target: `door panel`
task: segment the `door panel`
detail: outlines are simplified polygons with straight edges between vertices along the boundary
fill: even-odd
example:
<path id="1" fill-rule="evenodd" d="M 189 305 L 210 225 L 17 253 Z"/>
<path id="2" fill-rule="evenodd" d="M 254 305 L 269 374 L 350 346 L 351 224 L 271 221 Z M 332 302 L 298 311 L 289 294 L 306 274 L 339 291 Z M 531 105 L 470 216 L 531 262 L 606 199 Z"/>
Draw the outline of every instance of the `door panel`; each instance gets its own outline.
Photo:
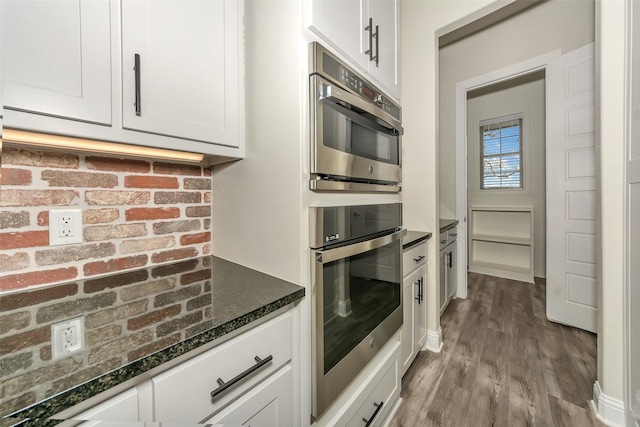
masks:
<path id="1" fill-rule="evenodd" d="M 594 91 L 594 45 L 590 44 L 553 60 L 548 64 L 546 76 L 547 158 L 547 315 L 550 320 L 595 332 L 597 327 L 596 232 L 597 207 L 596 200 L 595 114 Z"/>
<path id="2" fill-rule="evenodd" d="M 21 1 L 1 1 L 2 13 L 2 79 L 4 104 L 7 108 L 104 124 L 111 124 L 111 51 L 109 2 L 104 0 L 96 1 L 81 0 L 73 1 Z"/>

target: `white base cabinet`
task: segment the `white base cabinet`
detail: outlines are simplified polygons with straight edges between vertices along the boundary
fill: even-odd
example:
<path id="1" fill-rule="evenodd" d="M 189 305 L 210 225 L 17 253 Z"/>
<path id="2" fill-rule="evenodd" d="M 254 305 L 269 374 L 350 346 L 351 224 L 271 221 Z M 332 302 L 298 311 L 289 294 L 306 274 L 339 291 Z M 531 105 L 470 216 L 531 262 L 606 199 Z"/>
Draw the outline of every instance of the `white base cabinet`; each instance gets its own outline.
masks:
<path id="1" fill-rule="evenodd" d="M 289 363 L 292 352 L 292 314 L 285 314 L 239 336 L 151 379 L 153 386 L 153 395 L 155 410 L 154 420 L 160 422 L 179 422 L 196 423 L 207 420 L 240 396 L 248 392 L 265 379 Z M 214 397 L 210 394 L 215 390 L 222 387 L 221 381 L 230 383 L 242 373 L 246 373 L 249 368 L 256 368 L 224 391 Z M 270 359 L 267 363 L 259 362 Z M 293 385 L 289 381 L 289 389 Z M 289 411 L 293 410 L 289 404 Z"/>
<path id="2" fill-rule="evenodd" d="M 366 425 L 373 427 L 385 425 L 395 412 L 400 395 L 401 385 L 400 344 L 394 336 L 380 352 L 354 381 L 338 398 L 326 412 L 312 425 L 319 427 L 333 427 L 337 426 L 360 427 Z"/>
<path id="3" fill-rule="evenodd" d="M 440 233 L 440 314 L 442 314 L 451 300 L 455 297 L 457 290 L 457 242 L 457 233 L 456 228 Z"/>
<path id="4" fill-rule="evenodd" d="M 404 277 L 403 286 L 403 325 L 401 329 L 401 349 L 402 375 L 404 375 L 422 347 L 425 345 L 427 337 L 427 303 L 426 299 L 427 281 L 427 245 L 424 241 L 404 251 L 403 258 Z"/>
<path id="5" fill-rule="evenodd" d="M 257 386 L 220 413 L 206 422 L 208 423 L 225 425 L 252 426 L 293 427 L 292 410 L 292 368 L 287 366 Z"/>
<path id="6" fill-rule="evenodd" d="M 265 427 L 293 427 L 295 412 L 293 394 L 297 392 L 294 386 L 292 361 L 293 345 L 293 316 L 291 312 L 286 312 L 277 317 L 147 380 L 76 415 L 68 415 L 74 413 L 74 407 L 59 414 L 59 419 L 85 420 L 83 427 L 103 426 L 100 421 L 113 421 L 125 426 L 125 421 L 135 421 L 195 425 L 206 421 L 228 425 L 251 425 Z M 212 391 L 224 386 L 218 379 L 230 386 L 214 397 L 210 396 Z"/>
<path id="7" fill-rule="evenodd" d="M 111 398 L 99 404 L 92 408 L 73 417 L 76 420 L 90 420 L 79 425 L 83 427 L 92 427 L 101 425 L 101 421 L 116 421 L 120 422 L 127 421 L 136 421 L 140 419 L 138 408 L 139 400 L 137 389 L 134 387 Z"/>

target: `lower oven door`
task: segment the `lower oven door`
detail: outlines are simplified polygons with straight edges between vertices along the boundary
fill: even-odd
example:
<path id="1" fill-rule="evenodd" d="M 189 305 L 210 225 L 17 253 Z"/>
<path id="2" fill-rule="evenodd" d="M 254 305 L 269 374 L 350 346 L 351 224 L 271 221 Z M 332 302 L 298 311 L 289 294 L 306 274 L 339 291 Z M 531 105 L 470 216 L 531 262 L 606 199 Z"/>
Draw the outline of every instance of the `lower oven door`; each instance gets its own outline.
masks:
<path id="1" fill-rule="evenodd" d="M 402 237 L 407 231 L 403 229 L 386 236 L 334 249 L 312 251 L 312 290 L 313 306 L 312 311 L 313 367 L 313 402 L 312 415 L 317 418 L 402 325 Z"/>

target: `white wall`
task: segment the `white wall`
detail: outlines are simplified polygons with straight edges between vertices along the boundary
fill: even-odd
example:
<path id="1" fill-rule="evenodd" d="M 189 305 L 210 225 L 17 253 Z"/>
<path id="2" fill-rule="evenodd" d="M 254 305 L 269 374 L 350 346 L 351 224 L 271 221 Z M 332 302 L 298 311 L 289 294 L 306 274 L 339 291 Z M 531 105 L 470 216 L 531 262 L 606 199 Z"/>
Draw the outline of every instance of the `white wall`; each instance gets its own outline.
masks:
<path id="1" fill-rule="evenodd" d="M 559 49 L 564 53 L 568 52 L 593 41 L 595 28 L 594 19 L 594 2 L 588 0 L 576 1 L 550 0 L 536 5 L 504 21 L 440 49 L 439 56 L 439 65 L 440 83 L 439 87 L 440 177 L 440 214 L 444 217 L 452 216 L 455 212 L 455 88 L 457 83 Z"/>
<path id="2" fill-rule="evenodd" d="M 436 31 L 493 3 L 489 0 L 428 1 L 400 0 L 400 65 L 401 101 L 403 108 L 403 189 L 401 194 L 404 211 L 404 222 L 407 229 L 431 231 L 437 236 L 439 228 L 438 199 L 438 157 L 436 128 L 437 84 L 437 44 Z M 427 291 L 428 317 L 427 326 L 430 334 L 438 333 L 439 327 L 439 297 L 438 238 L 433 238 L 428 241 L 428 257 L 429 261 Z"/>
<path id="3" fill-rule="evenodd" d="M 245 5 L 246 158 L 239 162 L 213 167 L 213 218 L 212 231 L 213 253 L 218 256 L 296 283 L 301 283 L 300 243 L 301 221 L 301 127 L 303 123 L 300 98 L 302 90 L 300 71 L 306 58 L 300 57 L 300 7 L 297 1 L 249 1 Z"/>
<path id="4" fill-rule="evenodd" d="M 545 212 L 545 85 L 543 72 L 539 72 L 503 83 L 471 92 L 467 102 L 468 180 L 468 206 L 499 206 L 504 207 L 529 206 L 534 208 L 534 277 L 546 277 L 546 265 L 545 247 L 546 243 Z M 479 144 L 479 125 L 480 121 L 514 113 L 523 113 L 523 185 L 523 189 L 511 190 L 480 190 L 481 174 Z"/>

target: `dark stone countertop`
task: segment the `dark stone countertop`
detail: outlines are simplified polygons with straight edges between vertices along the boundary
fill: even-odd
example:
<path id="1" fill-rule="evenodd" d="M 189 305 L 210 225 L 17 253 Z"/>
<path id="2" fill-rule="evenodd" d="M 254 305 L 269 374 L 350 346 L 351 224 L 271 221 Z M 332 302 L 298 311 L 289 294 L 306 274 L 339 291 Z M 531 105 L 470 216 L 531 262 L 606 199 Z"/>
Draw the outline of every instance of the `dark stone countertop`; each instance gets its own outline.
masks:
<path id="1" fill-rule="evenodd" d="M 161 365 L 206 345 L 215 346 L 212 342 L 281 308 L 303 299 L 305 295 L 305 289 L 297 285 L 213 256 L 188 261 L 210 266 L 212 274 L 205 279 L 211 281 L 211 304 L 212 319 L 202 331 L 179 342 L 134 361 L 112 371 L 9 415 L 17 422 L 21 421 L 20 426 L 41 426 L 58 424 L 61 420 L 52 420 L 48 418 L 87 399 L 137 377 L 153 369 L 162 369 Z M 158 276 L 157 272 L 158 265 L 135 271 L 149 271 L 149 282 Z M 165 267 L 170 270 L 181 262 Z"/>
<path id="2" fill-rule="evenodd" d="M 425 232 L 408 230 L 407 234 L 403 238 L 403 251 L 419 243 L 427 240 L 432 237 L 432 232 Z"/>
<path id="3" fill-rule="evenodd" d="M 440 224 L 439 222 L 440 228 L 440 233 L 451 229 L 455 227 L 456 227 L 459 222 L 457 219 L 440 219 Z"/>

